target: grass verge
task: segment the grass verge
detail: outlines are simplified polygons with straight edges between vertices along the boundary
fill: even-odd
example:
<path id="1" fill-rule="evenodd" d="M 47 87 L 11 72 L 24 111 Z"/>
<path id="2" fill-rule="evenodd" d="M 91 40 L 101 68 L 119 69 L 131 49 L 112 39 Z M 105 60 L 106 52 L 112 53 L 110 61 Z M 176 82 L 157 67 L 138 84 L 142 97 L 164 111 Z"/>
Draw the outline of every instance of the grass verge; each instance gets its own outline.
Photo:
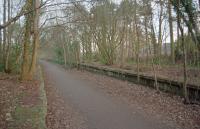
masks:
<path id="1" fill-rule="evenodd" d="M 44 81 L 42 71 L 40 65 L 37 70 L 37 83 L 34 85 L 30 85 L 33 86 L 23 90 L 18 94 L 17 99 L 17 101 L 15 109 L 11 114 L 12 118 L 13 119 L 9 121 L 9 129 L 25 129 L 29 128 L 30 129 L 47 129 L 46 124 L 47 105 L 46 93 L 44 87 Z M 37 84 L 39 86 L 36 88 L 32 88 L 35 86 L 36 87 Z"/>

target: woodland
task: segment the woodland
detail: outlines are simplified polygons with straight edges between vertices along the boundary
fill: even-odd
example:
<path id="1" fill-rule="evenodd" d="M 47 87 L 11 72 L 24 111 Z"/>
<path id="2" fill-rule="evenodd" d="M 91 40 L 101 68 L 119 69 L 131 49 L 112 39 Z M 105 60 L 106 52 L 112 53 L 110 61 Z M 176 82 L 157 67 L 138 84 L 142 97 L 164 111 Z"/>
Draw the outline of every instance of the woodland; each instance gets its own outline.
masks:
<path id="1" fill-rule="evenodd" d="M 107 129 L 111 128 L 118 129 L 131 129 L 135 128 L 150 129 L 160 128 L 185 129 L 200 129 L 200 83 L 200 0 L 0 0 L 0 128 L 5 129 L 85 129 L 93 128 L 100 129 Z"/>
<path id="2" fill-rule="evenodd" d="M 42 0 L 1 0 L 0 16 L 0 71 L 7 73 L 14 73 L 20 75 L 20 80 L 24 81 L 33 79 L 37 63 L 41 59 L 52 60 L 65 66 L 77 66 L 81 63 L 93 64 L 97 66 L 102 65 L 129 70 L 137 73 L 139 79 L 141 73 L 151 74 L 156 81 L 158 75 L 171 79 L 175 78 L 183 83 L 185 101 L 189 102 L 187 91 L 187 83 L 194 83 L 200 87 L 199 76 L 200 78 L 200 36 L 199 13 L 199 1 L 191 0 L 119 0 L 112 1 L 108 0 L 79 0 L 75 1 L 71 0 L 66 1 Z"/>

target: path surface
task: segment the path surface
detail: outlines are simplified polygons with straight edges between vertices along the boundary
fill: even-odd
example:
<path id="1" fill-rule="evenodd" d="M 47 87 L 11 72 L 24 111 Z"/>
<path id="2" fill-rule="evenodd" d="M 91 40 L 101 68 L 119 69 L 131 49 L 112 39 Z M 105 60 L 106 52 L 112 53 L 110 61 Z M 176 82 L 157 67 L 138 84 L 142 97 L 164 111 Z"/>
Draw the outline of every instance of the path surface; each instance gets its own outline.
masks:
<path id="1" fill-rule="evenodd" d="M 134 111 L 127 106 L 127 105 L 120 101 L 116 99 L 110 97 L 100 90 L 93 88 L 94 82 L 87 82 L 74 75 L 72 75 L 68 72 L 54 64 L 45 61 L 41 61 L 42 66 L 43 64 L 44 70 L 47 74 L 51 75 L 52 80 L 55 81 L 58 90 L 63 94 L 64 98 L 65 101 L 68 102 L 72 103 L 77 110 L 81 112 L 81 113 L 87 120 L 86 122 L 89 129 L 169 129 L 169 127 L 165 125 L 161 125 L 156 122 L 152 116 L 152 119 L 148 119 L 143 115 L 138 112 L 136 108 L 135 111 Z"/>

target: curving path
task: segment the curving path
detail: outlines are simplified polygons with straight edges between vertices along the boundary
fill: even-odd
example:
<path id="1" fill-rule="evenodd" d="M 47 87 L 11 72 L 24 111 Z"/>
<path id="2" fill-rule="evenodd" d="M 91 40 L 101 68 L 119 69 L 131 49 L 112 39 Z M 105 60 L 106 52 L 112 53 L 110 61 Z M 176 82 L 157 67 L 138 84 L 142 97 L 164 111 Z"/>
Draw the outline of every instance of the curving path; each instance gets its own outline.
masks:
<path id="1" fill-rule="evenodd" d="M 152 118 L 153 119 L 147 119 L 144 115 L 140 114 L 137 110 L 133 111 L 133 109 L 131 109 L 125 104 L 116 99 L 112 98 L 96 88 L 93 88 L 94 82 L 87 82 L 74 75 L 73 75 L 56 65 L 49 62 L 43 61 L 41 61 L 42 67 L 43 65 L 44 70 L 47 74 L 51 75 L 51 77 L 55 82 L 57 87 L 56 88 L 63 94 L 64 98 L 64 99 L 67 103 L 68 101 L 73 104 L 73 107 L 80 111 L 83 116 L 87 119 L 86 123 L 89 129 L 170 129 L 169 127 L 165 125 L 161 125 Z"/>

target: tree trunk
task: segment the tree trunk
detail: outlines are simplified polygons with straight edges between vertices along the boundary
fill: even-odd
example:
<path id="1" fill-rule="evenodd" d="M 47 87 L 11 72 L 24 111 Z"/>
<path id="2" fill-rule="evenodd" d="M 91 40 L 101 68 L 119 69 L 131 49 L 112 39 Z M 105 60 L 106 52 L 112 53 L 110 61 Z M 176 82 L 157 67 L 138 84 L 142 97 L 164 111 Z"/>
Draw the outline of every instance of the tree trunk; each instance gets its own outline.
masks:
<path id="1" fill-rule="evenodd" d="M 67 65 L 67 55 L 65 45 L 64 41 L 62 44 L 63 52 L 64 63 L 65 69 Z"/>
<path id="2" fill-rule="evenodd" d="M 147 17 L 145 15 L 145 36 L 146 48 L 145 47 L 146 55 L 146 62 L 148 65 L 149 56 L 149 52 L 148 48 L 149 44 L 148 43 L 149 39 L 148 41 L 148 35 L 147 22 Z"/>
<path id="3" fill-rule="evenodd" d="M 180 37 L 179 28 L 180 28 L 179 26 L 180 20 L 180 15 L 181 14 L 177 13 L 177 51 L 179 55 L 180 49 L 180 39 L 179 41 Z M 180 2 L 180 0 L 177 0 L 177 4 L 176 2 L 178 8 L 179 8 Z"/>
<path id="4" fill-rule="evenodd" d="M 0 54 L 1 52 L 0 57 L 0 65 L 2 62 L 2 57 L 3 59 L 2 51 L 3 53 L 2 48 L 2 30 L 0 28 Z"/>
<path id="5" fill-rule="evenodd" d="M 122 42 L 120 44 L 120 68 L 123 68 L 124 66 L 124 43 L 122 38 Z M 125 33 L 125 30 L 124 32 L 125 28 L 125 22 L 123 28 L 123 33 Z M 127 36 L 127 35 L 126 34 L 126 36 Z"/>
<path id="6" fill-rule="evenodd" d="M 124 43 L 123 41 L 120 45 L 120 68 L 123 68 L 124 64 Z"/>
<path id="7" fill-rule="evenodd" d="M 11 40 L 11 30 L 10 26 L 8 26 L 8 30 L 7 41 L 7 47 L 6 51 L 5 55 L 6 53 L 5 58 L 5 68 L 4 69 L 6 73 L 12 72 L 11 71 L 11 69 L 9 67 L 9 58 L 10 54 Z M 11 17 L 10 14 L 11 16 L 11 11 L 10 0 L 8 0 L 8 19 L 9 21 Z"/>
<path id="8" fill-rule="evenodd" d="M 162 52 L 162 29 L 163 15 L 163 1 L 161 0 L 159 0 L 160 4 L 160 9 L 159 22 L 159 28 L 158 41 L 158 56 L 157 54 L 159 61 L 159 65 L 160 63 Z"/>
<path id="9" fill-rule="evenodd" d="M 77 53 L 76 51 L 77 55 L 77 62 L 76 60 L 77 66 L 78 71 L 79 70 L 80 62 L 80 44 L 78 42 L 77 47 Z"/>
<path id="10" fill-rule="evenodd" d="M 151 41 L 152 39 L 151 43 L 153 46 L 153 52 L 149 52 L 152 53 L 153 53 L 153 54 L 155 57 L 157 53 L 158 54 L 157 45 L 156 41 L 157 43 L 156 36 L 153 23 L 153 17 L 151 14 Z M 151 47 L 150 50 L 151 51 Z"/>
<path id="11" fill-rule="evenodd" d="M 170 0 L 168 0 L 168 12 L 169 16 L 168 20 L 169 18 L 169 23 L 170 37 L 171 51 L 171 60 L 174 65 L 175 62 L 175 57 L 174 44 L 173 29 L 173 22 L 171 10 L 171 4 Z"/>
<path id="12" fill-rule="evenodd" d="M 185 45 L 184 32 L 183 27 L 181 25 L 180 20 L 178 20 L 179 22 L 178 21 L 178 26 L 180 30 L 181 36 L 181 41 L 183 45 L 183 49 L 184 59 L 184 66 L 183 64 L 184 75 L 183 88 L 183 92 L 185 100 L 185 103 L 190 103 L 188 95 L 187 86 L 187 58 L 186 45 L 185 47 L 186 43 Z M 180 13 L 179 7 L 177 10 L 177 13 Z"/>
<path id="13" fill-rule="evenodd" d="M 29 80 L 31 78 L 29 72 L 30 59 L 29 58 L 30 54 L 29 56 L 30 43 L 31 33 L 31 28 L 32 22 L 31 24 L 32 18 L 32 13 L 28 13 L 30 14 L 25 15 L 25 32 L 24 36 L 23 51 L 23 56 L 22 54 L 23 60 L 21 70 L 21 79 L 22 81 Z M 31 10 L 33 6 L 32 5 L 32 0 L 27 0 L 26 3 L 25 7 L 27 11 Z"/>
<path id="14" fill-rule="evenodd" d="M 155 87 L 157 92 L 159 93 L 159 87 L 157 79 L 157 75 L 156 70 L 154 63 L 154 60 L 152 58 L 152 66 L 154 74 L 154 85 Z"/>
<path id="15" fill-rule="evenodd" d="M 3 46 L 2 50 L 3 62 L 4 66 L 5 64 L 5 58 L 6 44 L 6 36 L 7 38 L 6 34 L 7 36 L 6 32 L 6 28 L 3 28 Z M 6 22 L 6 16 L 7 12 L 6 14 L 6 8 L 7 0 L 4 0 L 3 9 L 3 24 L 7 23 Z"/>
<path id="16" fill-rule="evenodd" d="M 159 87 L 157 79 L 157 70 L 154 63 L 154 58 L 158 58 L 156 57 L 157 55 L 156 56 L 157 52 L 156 48 L 157 50 L 156 43 L 156 39 L 153 23 L 153 19 L 151 15 L 151 45 L 152 43 L 154 48 L 153 52 L 151 51 L 153 50 L 149 49 L 149 53 L 153 53 L 153 55 L 152 56 L 154 57 L 151 57 L 151 64 L 153 69 L 154 79 L 154 87 L 155 87 L 157 92 L 159 93 Z"/>
<path id="17" fill-rule="evenodd" d="M 137 60 L 137 80 L 138 84 L 140 80 L 139 69 L 139 56 L 140 42 L 139 34 L 138 29 L 137 16 L 137 11 L 135 7 L 135 12 L 134 18 L 135 22 L 135 27 L 136 31 L 135 29 L 136 33 L 135 31 L 137 40 L 136 47 L 136 54 L 137 58 L 136 56 Z M 137 5 L 137 1 L 135 0 L 135 6 Z"/>
<path id="18" fill-rule="evenodd" d="M 36 10 L 35 9 L 34 16 L 34 25 L 33 23 L 34 29 L 33 27 L 34 31 L 34 34 L 33 39 L 34 37 L 33 48 L 32 59 L 31 63 L 30 72 L 30 79 L 32 79 L 36 70 L 37 57 L 39 44 L 39 16 L 40 10 L 39 8 L 40 4 L 40 0 L 34 0 L 34 6 Z"/>
<path id="19" fill-rule="evenodd" d="M 183 86 L 185 101 L 186 103 L 190 103 L 188 95 L 187 86 L 187 54 L 186 47 L 184 39 L 183 34 L 182 35 L 183 48 L 184 58 L 184 81 Z M 181 33 L 183 33 L 182 31 Z"/>

